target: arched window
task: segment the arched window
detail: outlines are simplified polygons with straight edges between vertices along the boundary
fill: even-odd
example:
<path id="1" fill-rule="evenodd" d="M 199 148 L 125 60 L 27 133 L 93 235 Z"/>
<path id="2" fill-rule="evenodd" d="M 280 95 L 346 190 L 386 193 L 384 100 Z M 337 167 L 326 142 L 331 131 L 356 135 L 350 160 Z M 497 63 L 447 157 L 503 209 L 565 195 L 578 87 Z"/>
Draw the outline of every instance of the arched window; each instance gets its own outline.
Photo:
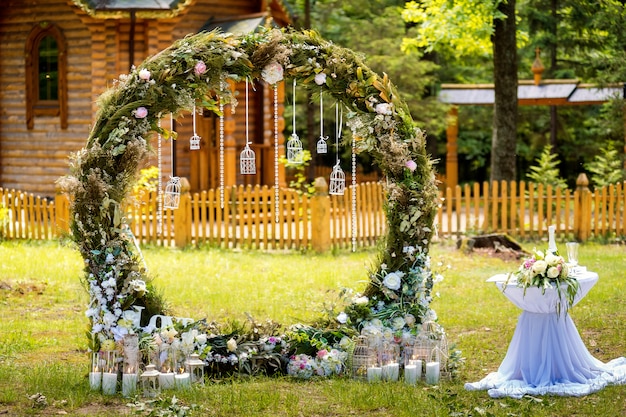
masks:
<path id="1" fill-rule="evenodd" d="M 26 43 L 26 120 L 28 129 L 34 129 L 34 120 L 36 116 L 59 116 L 62 130 L 67 128 L 67 80 L 66 45 L 64 37 L 59 28 L 47 22 L 42 22 L 32 29 Z"/>

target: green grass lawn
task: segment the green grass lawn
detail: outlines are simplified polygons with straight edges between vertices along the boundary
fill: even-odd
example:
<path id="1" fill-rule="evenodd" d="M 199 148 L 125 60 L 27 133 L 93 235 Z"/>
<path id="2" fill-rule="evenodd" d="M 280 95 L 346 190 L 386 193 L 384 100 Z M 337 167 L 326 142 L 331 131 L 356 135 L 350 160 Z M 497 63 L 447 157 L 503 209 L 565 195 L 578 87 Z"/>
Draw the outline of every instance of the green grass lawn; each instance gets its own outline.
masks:
<path id="1" fill-rule="evenodd" d="M 174 392 L 182 404 L 196 407 L 189 415 L 200 416 L 482 416 L 626 416 L 626 386 L 614 386 L 582 398 L 543 397 L 518 399 L 490 399 L 486 392 L 467 392 L 463 387 L 464 382 L 473 382 L 496 370 L 504 356 L 520 312 L 491 284 L 484 282 L 491 275 L 516 269 L 519 263 L 477 254 L 466 255 L 449 246 L 435 243 L 432 247 L 433 263 L 451 267 L 444 273 L 445 278 L 435 289 L 439 296 L 432 304 L 451 341 L 462 351 L 466 361 L 458 379 L 434 387 L 423 384 L 410 388 L 402 383 L 366 384 L 342 378 L 312 381 L 296 381 L 286 377 L 245 377 L 213 381 L 185 392 Z M 133 401 L 117 396 L 108 397 L 89 391 L 87 376 L 89 364 L 84 333 L 88 323 L 84 313 L 88 297 L 81 283 L 82 260 L 75 249 L 56 243 L 23 243 L 1 242 L 0 247 L 0 415 L 47 415 L 110 416 L 133 415 L 134 411 L 126 404 Z M 359 291 L 366 286 L 368 266 L 375 255 L 374 251 L 342 252 L 336 254 L 237 252 L 214 249 L 186 250 L 147 248 L 143 252 L 149 269 L 175 315 L 221 321 L 244 320 L 247 312 L 258 320 L 271 319 L 286 325 L 310 320 L 319 316 L 325 302 L 332 302 L 341 287 L 349 287 Z M 580 249 L 580 263 L 600 273 L 600 279 L 589 295 L 570 311 L 583 340 L 593 355 L 604 362 L 626 354 L 626 247 L 585 244 Z"/>

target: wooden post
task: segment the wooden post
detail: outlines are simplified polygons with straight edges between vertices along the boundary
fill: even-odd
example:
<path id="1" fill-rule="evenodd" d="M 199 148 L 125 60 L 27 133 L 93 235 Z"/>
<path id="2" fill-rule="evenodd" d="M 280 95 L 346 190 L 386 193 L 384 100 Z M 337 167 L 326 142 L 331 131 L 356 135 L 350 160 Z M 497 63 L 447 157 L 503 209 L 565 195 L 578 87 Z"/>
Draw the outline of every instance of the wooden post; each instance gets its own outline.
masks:
<path id="1" fill-rule="evenodd" d="M 192 231 L 191 201 L 190 190 L 190 184 L 187 178 L 182 177 L 180 180 L 181 189 L 180 190 L 180 198 L 179 207 L 173 211 L 174 217 L 174 241 L 176 247 L 185 247 L 191 243 Z"/>
<path id="2" fill-rule="evenodd" d="M 575 200 L 575 206 L 574 233 L 577 240 L 584 241 L 588 239 L 590 234 L 591 220 L 591 215 L 590 192 L 588 187 L 589 181 L 585 173 L 580 173 L 576 181 L 576 191 L 577 197 Z"/>
<path id="3" fill-rule="evenodd" d="M 54 212 L 56 227 L 53 231 L 53 235 L 62 236 L 69 233 L 70 212 L 69 205 L 69 200 L 67 192 L 57 183 L 55 192 L 54 203 Z"/>
<path id="4" fill-rule="evenodd" d="M 324 252 L 330 249 L 330 199 L 328 195 L 328 185 L 324 177 L 319 177 L 314 180 L 315 194 L 310 198 L 311 220 L 311 244 L 314 251 L 318 252 Z"/>
<path id="5" fill-rule="evenodd" d="M 458 107 L 454 106 L 448 111 L 446 134 L 447 139 L 446 148 L 446 178 L 445 182 L 447 187 L 454 188 L 458 183 L 458 146 L 457 142 L 458 134 Z"/>

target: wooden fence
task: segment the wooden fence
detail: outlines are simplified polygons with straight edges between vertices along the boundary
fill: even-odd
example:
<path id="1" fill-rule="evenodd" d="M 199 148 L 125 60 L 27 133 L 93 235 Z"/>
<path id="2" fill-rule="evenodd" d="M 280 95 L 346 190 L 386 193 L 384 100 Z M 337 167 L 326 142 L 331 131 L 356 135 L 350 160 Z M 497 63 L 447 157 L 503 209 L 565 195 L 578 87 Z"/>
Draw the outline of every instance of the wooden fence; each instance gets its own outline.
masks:
<path id="1" fill-rule="evenodd" d="M 159 210 L 157 194 L 149 192 L 128 201 L 127 225 L 139 243 L 166 246 L 206 245 L 227 248 L 300 249 L 312 248 L 321 251 L 333 248 L 365 247 L 375 245 L 387 228 L 383 207 L 385 192 L 381 183 L 360 183 L 354 190 L 348 186 L 343 196 L 327 196 L 327 187 L 322 181 L 315 196 L 307 197 L 289 189 L 276 190 L 267 186 L 225 187 L 222 199 L 219 189 L 190 194 L 182 190 L 180 208 L 173 210 Z M 582 241 L 596 237 L 626 237 L 626 181 L 590 192 L 585 177 L 581 177 L 576 190 L 556 189 L 538 184 L 521 182 L 478 183 L 450 188 L 440 192 L 441 204 L 436 219 L 437 239 L 455 239 L 467 234 L 506 233 L 523 240 L 540 238 L 546 235 L 548 226 L 554 224 L 560 239 L 575 239 Z M 52 200 L 13 190 L 0 189 L 0 238 L 40 240 L 56 238 L 69 230 L 69 204 L 66 196 L 60 193 Z"/>

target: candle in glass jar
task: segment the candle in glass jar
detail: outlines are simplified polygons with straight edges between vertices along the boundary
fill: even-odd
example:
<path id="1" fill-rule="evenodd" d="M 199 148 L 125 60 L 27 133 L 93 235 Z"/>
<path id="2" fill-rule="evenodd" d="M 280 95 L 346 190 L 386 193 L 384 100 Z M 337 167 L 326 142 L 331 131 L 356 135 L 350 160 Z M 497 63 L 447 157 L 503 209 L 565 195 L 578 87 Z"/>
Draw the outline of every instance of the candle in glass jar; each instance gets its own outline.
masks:
<path id="1" fill-rule="evenodd" d="M 367 370 L 367 378 L 368 382 L 377 382 L 381 380 L 382 376 L 382 369 L 383 368 L 374 366 L 375 367 L 369 367 Z"/>
<path id="2" fill-rule="evenodd" d="M 137 379 L 138 377 L 136 373 L 124 373 L 122 376 L 122 393 L 124 397 L 128 397 L 132 396 L 135 392 L 137 387 Z"/>
<path id="3" fill-rule="evenodd" d="M 190 374 L 187 372 L 181 372 L 183 373 L 176 374 L 175 377 L 175 384 L 178 389 L 185 389 L 189 387 L 190 385 Z"/>
<path id="4" fill-rule="evenodd" d="M 412 385 L 416 384 L 416 383 L 418 379 L 418 373 L 417 366 L 413 364 L 410 364 L 405 366 L 404 371 L 405 382 L 408 384 Z"/>
<path id="5" fill-rule="evenodd" d="M 103 394 L 110 395 L 115 394 L 117 385 L 117 373 L 111 372 L 104 372 L 102 375 L 102 390 Z"/>
<path id="6" fill-rule="evenodd" d="M 399 377 L 399 364 L 397 363 L 389 363 L 391 364 L 383 365 L 382 374 L 383 379 L 387 381 L 397 381 Z"/>
<path id="7" fill-rule="evenodd" d="M 159 374 L 159 382 L 161 389 L 171 389 L 175 388 L 175 376 L 174 372 L 168 372 L 162 373 Z"/>
<path id="8" fill-rule="evenodd" d="M 439 362 L 427 362 L 426 364 L 425 379 L 426 383 L 431 385 L 435 385 L 439 382 L 440 364 Z"/>

